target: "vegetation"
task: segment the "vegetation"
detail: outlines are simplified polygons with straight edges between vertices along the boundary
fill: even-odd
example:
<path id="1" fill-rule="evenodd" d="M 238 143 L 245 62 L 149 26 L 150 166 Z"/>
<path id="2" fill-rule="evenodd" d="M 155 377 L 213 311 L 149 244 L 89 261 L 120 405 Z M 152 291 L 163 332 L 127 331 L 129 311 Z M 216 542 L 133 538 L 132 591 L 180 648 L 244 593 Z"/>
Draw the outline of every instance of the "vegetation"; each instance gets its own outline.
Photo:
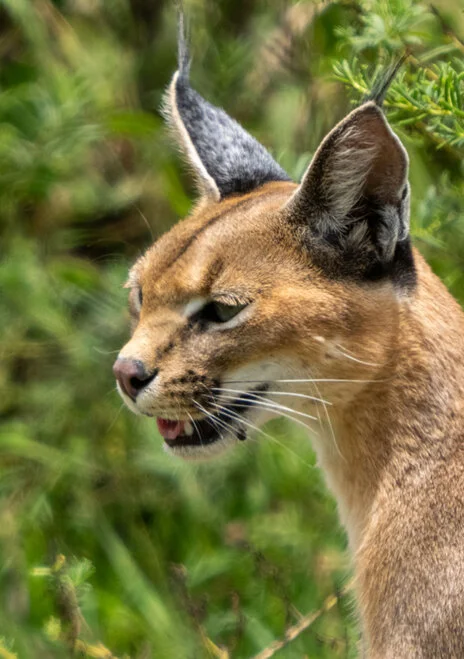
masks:
<path id="1" fill-rule="evenodd" d="M 112 362 L 127 333 L 124 282 L 129 263 L 157 236 L 188 211 L 193 198 L 193 187 L 164 131 L 158 110 L 162 95 L 175 66 L 175 12 L 171 2 L 135 0 L 0 0 L 0 209 L 1 244 L 0 277 L 0 658 L 82 657 L 178 658 L 274 656 L 290 658 L 356 657 L 357 633 L 350 596 L 340 592 L 349 579 L 344 536 L 304 431 L 281 419 L 266 428 L 272 438 L 257 437 L 218 462 L 194 467 L 165 456 L 152 421 L 135 417 L 122 408 L 111 375 Z M 409 56 L 385 99 L 386 113 L 408 148 L 411 160 L 412 229 L 416 244 L 456 296 L 464 301 L 464 16 L 459 0 L 437 0 L 436 4 L 411 0 L 320 1 L 192 0 L 185 3 L 192 27 L 193 83 L 210 101 L 223 106 L 268 146 L 293 177 L 299 178 L 325 132 L 373 87 L 380 71 L 408 51 Z M 280 650 L 271 645 L 292 626 L 294 634 Z"/>

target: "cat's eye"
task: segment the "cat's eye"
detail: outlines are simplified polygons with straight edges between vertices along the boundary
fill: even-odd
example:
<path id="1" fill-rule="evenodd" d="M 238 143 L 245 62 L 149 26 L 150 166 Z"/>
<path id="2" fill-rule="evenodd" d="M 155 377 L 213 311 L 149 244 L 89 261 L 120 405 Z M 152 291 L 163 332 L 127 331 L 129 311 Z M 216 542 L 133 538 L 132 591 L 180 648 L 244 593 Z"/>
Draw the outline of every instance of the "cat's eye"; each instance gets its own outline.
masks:
<path id="1" fill-rule="evenodd" d="M 204 306 L 199 313 L 202 320 L 215 323 L 225 323 L 233 318 L 248 305 L 246 304 L 228 304 L 217 301 L 212 301 Z"/>
<path id="2" fill-rule="evenodd" d="M 131 311 L 134 315 L 138 315 L 140 313 L 143 301 L 143 296 L 141 288 L 137 287 L 133 287 L 130 294 L 129 299 L 129 306 Z"/>

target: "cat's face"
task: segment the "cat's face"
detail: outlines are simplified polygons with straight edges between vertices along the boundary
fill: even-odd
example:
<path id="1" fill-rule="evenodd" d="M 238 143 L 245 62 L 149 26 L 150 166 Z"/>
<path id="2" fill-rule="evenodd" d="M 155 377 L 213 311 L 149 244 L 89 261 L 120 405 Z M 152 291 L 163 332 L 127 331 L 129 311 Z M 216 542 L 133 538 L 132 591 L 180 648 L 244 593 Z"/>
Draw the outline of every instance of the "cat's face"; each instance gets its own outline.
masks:
<path id="1" fill-rule="evenodd" d="M 189 85 L 185 61 L 181 61 L 181 68 L 173 80 L 167 100 L 169 119 L 197 176 L 202 197 L 193 214 L 159 239 L 132 268 L 128 282 L 133 334 L 113 366 L 120 393 L 131 410 L 158 418 L 158 428 L 172 451 L 187 457 L 204 456 L 247 436 L 249 430 L 286 409 L 279 394 L 293 395 L 292 409 L 311 418 L 311 404 L 322 398 L 308 381 L 323 383 L 328 380 L 363 379 L 366 367 L 355 356 L 363 347 L 363 354 L 374 354 L 380 364 L 386 357 L 392 325 L 397 321 L 398 299 L 414 286 L 415 276 L 408 231 L 407 155 L 374 101 L 364 104 L 339 123 L 320 145 L 300 185 L 293 184 L 264 148 L 221 110 L 205 102 Z M 353 394 L 340 383 L 335 395 L 343 403 Z M 295 392 L 296 383 L 305 384 L 306 389 Z"/>

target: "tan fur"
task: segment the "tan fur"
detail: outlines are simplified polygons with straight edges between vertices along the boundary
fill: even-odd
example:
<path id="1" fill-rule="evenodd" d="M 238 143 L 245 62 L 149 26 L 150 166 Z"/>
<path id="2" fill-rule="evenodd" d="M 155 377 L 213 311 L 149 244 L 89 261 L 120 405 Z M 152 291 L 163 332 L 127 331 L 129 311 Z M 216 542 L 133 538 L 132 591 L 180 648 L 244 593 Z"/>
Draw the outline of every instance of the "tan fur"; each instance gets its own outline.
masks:
<path id="1" fill-rule="evenodd" d="M 204 417 L 191 400 L 199 396 L 207 408 L 210 383 L 259 380 L 261 372 L 282 392 L 295 392 L 328 400 L 330 408 L 305 398 L 268 397 L 295 410 L 322 419 L 313 438 L 319 461 L 338 502 L 342 521 L 346 527 L 353 556 L 366 655 L 371 659 L 414 659 L 464 656 L 464 455 L 462 438 L 464 425 L 464 314 L 418 253 L 414 252 L 418 284 L 412 292 L 399 292 L 388 279 L 363 284 L 327 277 L 302 251 L 284 210 L 296 187 L 291 182 L 268 183 L 253 192 L 202 205 L 153 245 L 134 267 L 129 278 L 133 308 L 139 287 L 144 291 L 140 315 L 134 308 L 134 334 L 121 353 L 124 358 L 141 360 L 149 370 L 160 369 L 155 381 L 131 407 L 140 412 L 169 418 Z M 201 331 L 191 327 L 183 312 L 190 301 L 230 292 L 253 301 L 239 325 L 226 330 Z M 260 426 L 273 411 L 257 410 L 251 418 Z M 282 380 L 314 378 L 313 383 L 278 383 Z M 199 450 L 176 451 L 186 457 L 207 454 Z M 189 379 L 189 372 L 204 378 L 199 384 Z M 230 384 L 230 389 L 245 390 L 246 384 Z"/>

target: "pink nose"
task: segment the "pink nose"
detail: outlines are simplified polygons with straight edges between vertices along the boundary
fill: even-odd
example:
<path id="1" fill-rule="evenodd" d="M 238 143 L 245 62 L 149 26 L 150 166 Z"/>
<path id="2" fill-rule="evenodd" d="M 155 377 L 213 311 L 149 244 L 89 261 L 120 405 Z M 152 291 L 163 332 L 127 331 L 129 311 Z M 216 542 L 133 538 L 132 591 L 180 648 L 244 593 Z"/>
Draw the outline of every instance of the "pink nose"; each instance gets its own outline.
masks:
<path id="1" fill-rule="evenodd" d="M 139 392 L 153 380 L 157 373 L 157 369 L 151 374 L 147 374 L 144 365 L 141 361 L 122 358 L 118 358 L 113 365 L 113 372 L 122 391 L 133 400 L 135 400 Z"/>

